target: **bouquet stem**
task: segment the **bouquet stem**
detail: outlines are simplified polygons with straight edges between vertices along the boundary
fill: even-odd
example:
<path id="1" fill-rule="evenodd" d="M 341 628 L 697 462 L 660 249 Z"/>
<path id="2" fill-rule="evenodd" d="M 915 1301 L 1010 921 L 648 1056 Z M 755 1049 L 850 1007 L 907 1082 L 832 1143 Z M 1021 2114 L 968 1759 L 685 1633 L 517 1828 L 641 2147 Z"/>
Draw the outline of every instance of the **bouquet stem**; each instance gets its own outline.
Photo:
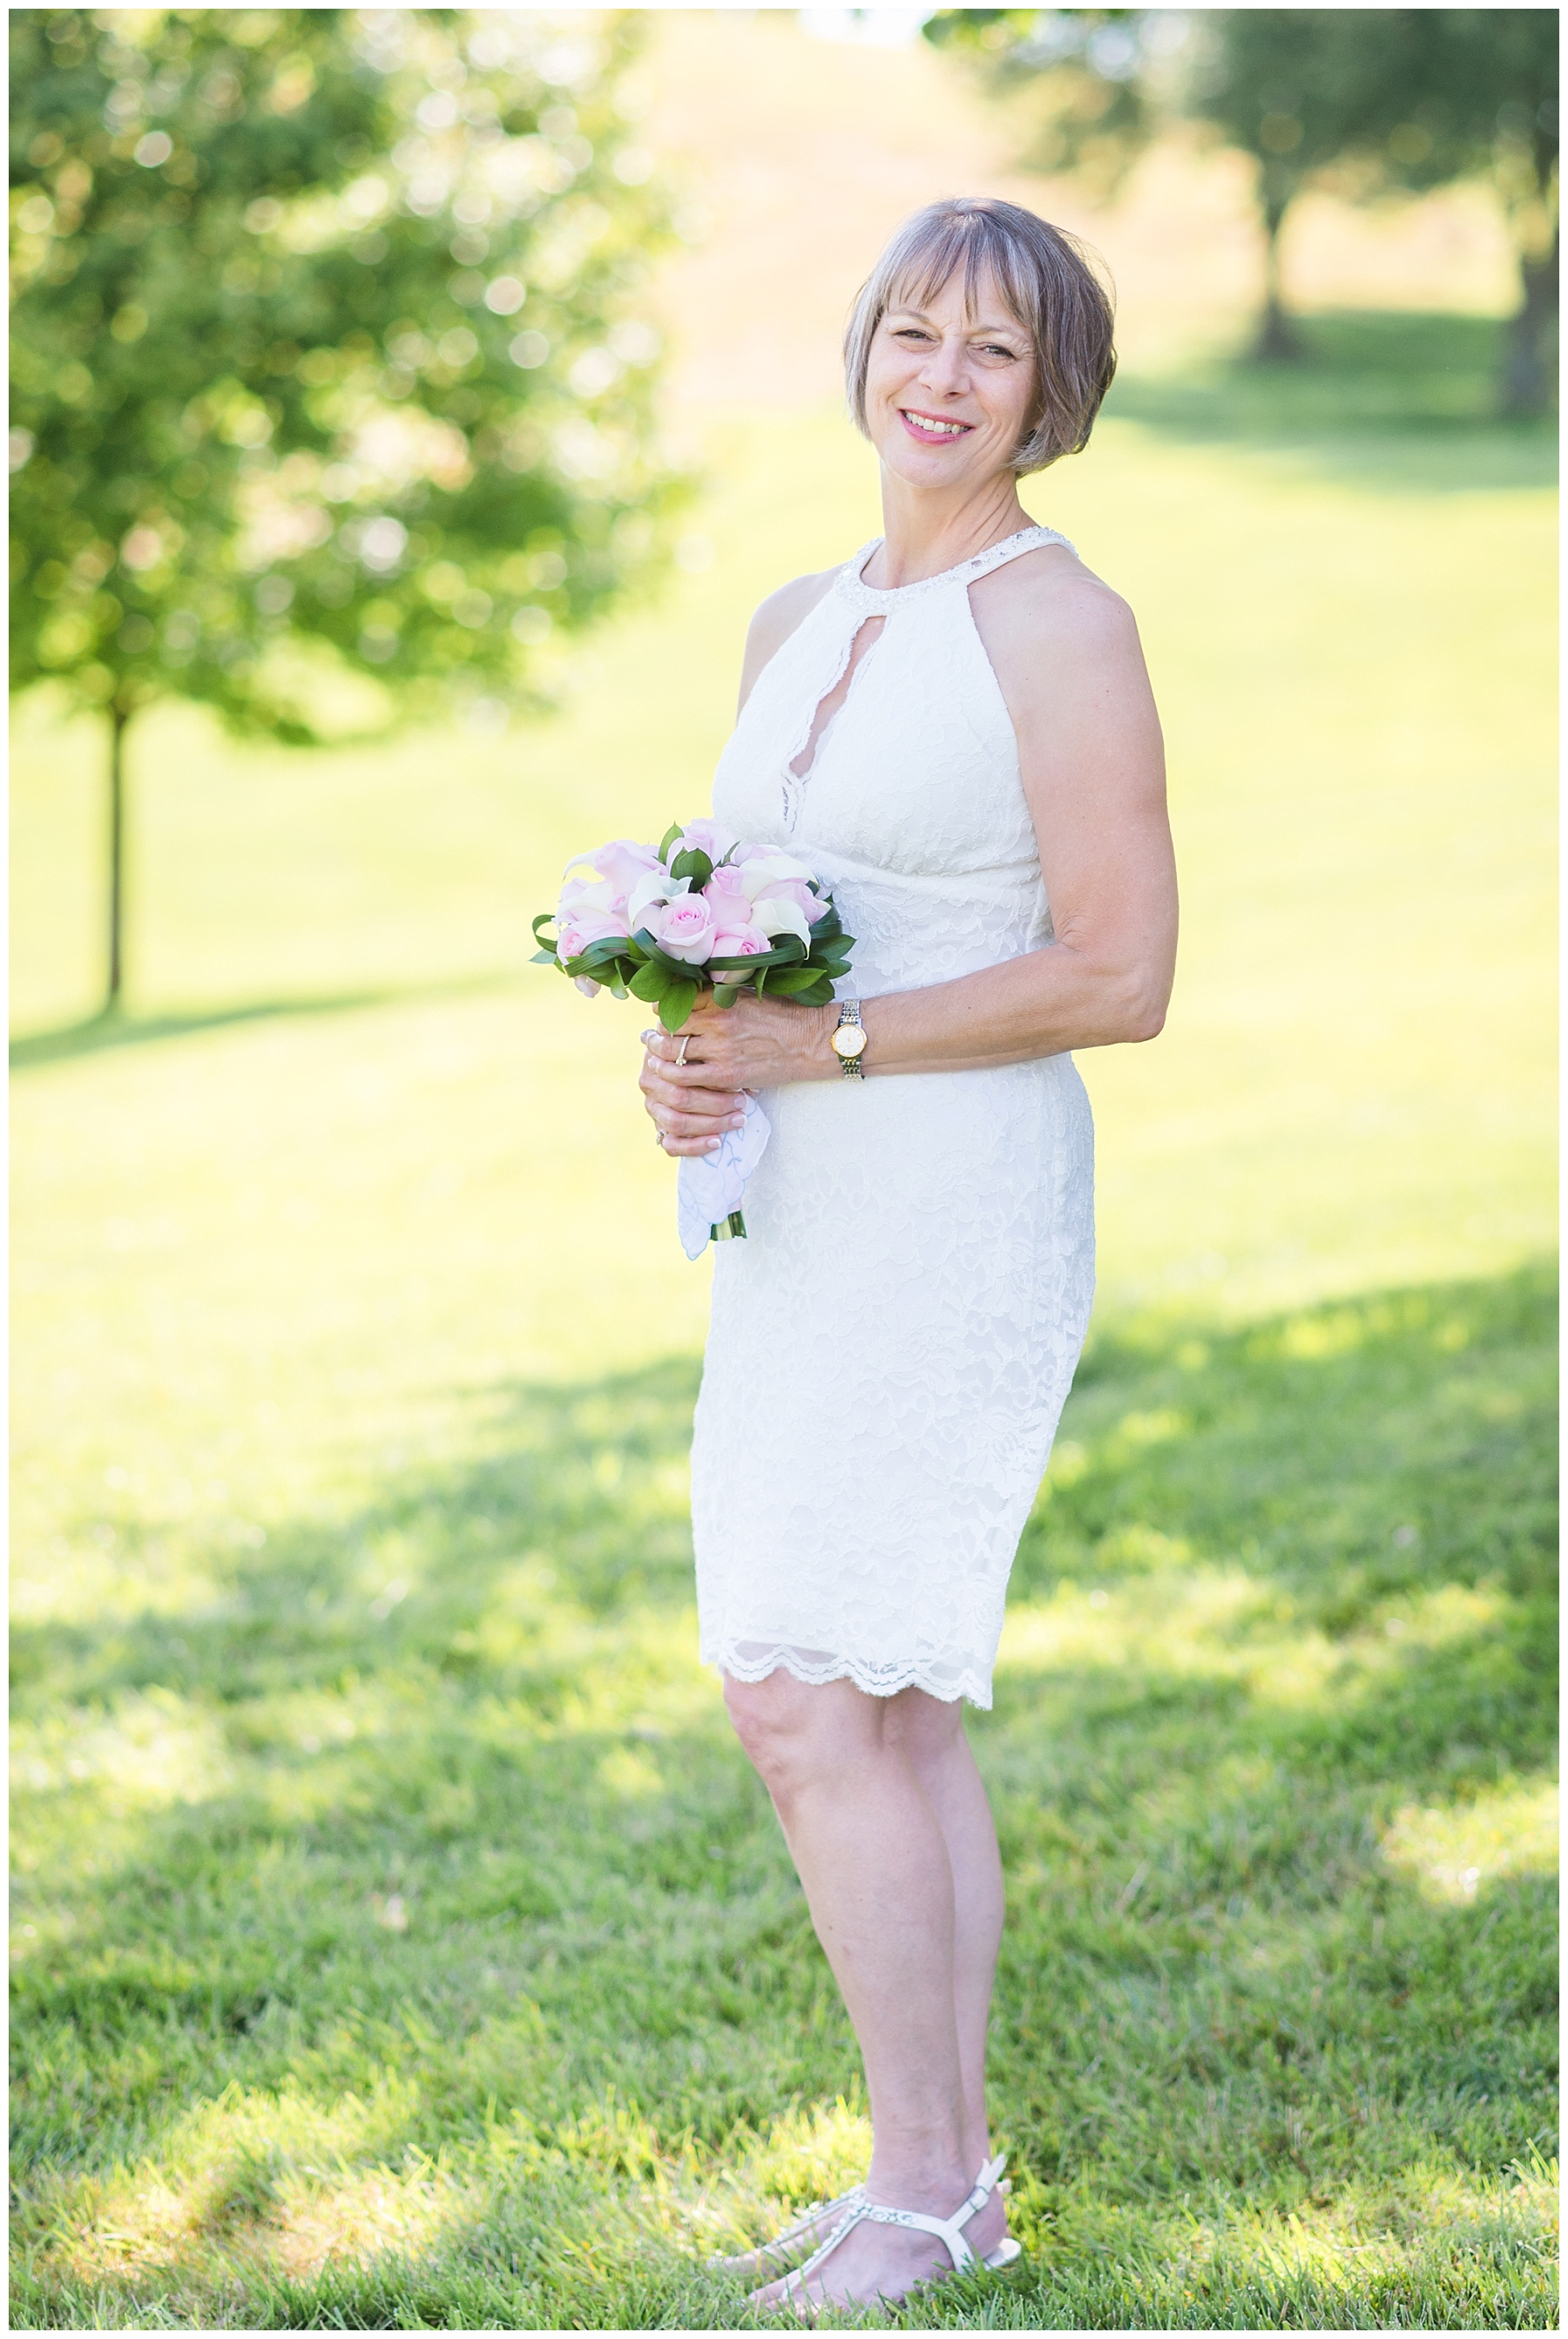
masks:
<path id="1" fill-rule="evenodd" d="M 710 1239 L 715 1242 L 734 1239 L 746 1239 L 746 1229 L 743 1213 L 738 1209 L 730 1213 L 721 1221 L 711 1225 Z"/>

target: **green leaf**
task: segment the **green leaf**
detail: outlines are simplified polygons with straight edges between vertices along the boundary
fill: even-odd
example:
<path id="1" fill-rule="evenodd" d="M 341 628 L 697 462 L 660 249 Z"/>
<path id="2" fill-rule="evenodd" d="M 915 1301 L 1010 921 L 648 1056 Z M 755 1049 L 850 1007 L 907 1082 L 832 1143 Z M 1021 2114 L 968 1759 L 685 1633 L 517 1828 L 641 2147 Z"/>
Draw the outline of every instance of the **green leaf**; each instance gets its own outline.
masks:
<path id="1" fill-rule="evenodd" d="M 713 863 L 706 854 L 696 848 L 690 848 L 679 854 L 671 866 L 671 874 L 675 879 L 690 878 L 693 890 L 697 891 L 706 884 L 713 873 Z"/>
<path id="2" fill-rule="evenodd" d="M 541 941 L 540 927 L 554 923 L 557 913 L 553 912 L 538 913 L 531 922 L 532 932 L 536 942 Z"/>
<path id="3" fill-rule="evenodd" d="M 683 824 L 676 821 L 666 831 L 658 847 L 659 858 L 663 861 L 673 844 L 683 834 Z"/>
<path id="4" fill-rule="evenodd" d="M 793 968 L 775 972 L 772 982 L 772 989 L 777 994 L 789 997 L 802 997 L 825 983 L 831 992 L 831 982 L 817 971 L 808 968 Z"/>
<path id="5" fill-rule="evenodd" d="M 721 1010 L 731 1008 L 739 995 L 739 989 L 734 986 L 720 984 L 715 986 L 714 995 L 715 1004 Z"/>
<path id="6" fill-rule="evenodd" d="M 823 975 L 794 993 L 797 1003 L 808 1005 L 827 1004 L 833 1000 L 834 993 L 833 981 Z"/>
<path id="7" fill-rule="evenodd" d="M 669 975 L 676 978 L 689 977 L 689 968 L 667 955 L 645 929 L 639 929 L 633 938 L 650 963 L 659 966 Z"/>
<path id="8" fill-rule="evenodd" d="M 651 963 L 643 963 L 631 977 L 628 987 L 632 996 L 652 1003 L 661 999 L 672 980 L 663 968 Z"/>
<path id="9" fill-rule="evenodd" d="M 678 1032 L 685 1023 L 695 1002 L 700 986 L 696 982 L 688 980 L 670 982 L 658 1005 L 658 1020 L 665 1029 L 673 1035 Z"/>
<path id="10" fill-rule="evenodd" d="M 553 950 L 544 949 L 533 953 L 529 962 L 554 965 L 559 963 L 557 952 Z"/>

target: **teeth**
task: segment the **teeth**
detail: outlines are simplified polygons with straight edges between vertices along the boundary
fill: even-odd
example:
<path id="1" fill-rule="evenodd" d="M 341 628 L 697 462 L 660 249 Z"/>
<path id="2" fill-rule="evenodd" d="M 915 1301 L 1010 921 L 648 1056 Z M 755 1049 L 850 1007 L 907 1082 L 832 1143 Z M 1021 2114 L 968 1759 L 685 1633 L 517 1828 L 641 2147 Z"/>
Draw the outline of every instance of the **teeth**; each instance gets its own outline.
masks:
<path id="1" fill-rule="evenodd" d="M 920 429 L 951 436 L 962 434 L 969 426 L 960 423 L 952 423 L 905 410 L 907 419 Z"/>

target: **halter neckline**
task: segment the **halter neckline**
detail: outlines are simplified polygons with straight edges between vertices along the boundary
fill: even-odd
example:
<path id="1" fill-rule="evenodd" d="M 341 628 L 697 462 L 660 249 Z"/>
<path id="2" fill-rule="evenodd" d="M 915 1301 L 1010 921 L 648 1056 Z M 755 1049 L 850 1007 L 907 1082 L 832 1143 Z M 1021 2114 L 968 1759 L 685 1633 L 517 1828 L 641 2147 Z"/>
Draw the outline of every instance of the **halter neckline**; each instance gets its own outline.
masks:
<path id="1" fill-rule="evenodd" d="M 912 596 L 963 579 L 966 584 L 1011 559 L 1047 543 L 1060 544 L 1070 551 L 1075 548 L 1061 533 L 1042 525 L 1031 525 L 943 572 L 896 587 L 874 587 L 864 582 L 863 570 L 873 555 L 886 541 L 882 537 L 872 540 L 843 567 L 838 578 L 841 587 L 870 604 L 891 607 Z"/>

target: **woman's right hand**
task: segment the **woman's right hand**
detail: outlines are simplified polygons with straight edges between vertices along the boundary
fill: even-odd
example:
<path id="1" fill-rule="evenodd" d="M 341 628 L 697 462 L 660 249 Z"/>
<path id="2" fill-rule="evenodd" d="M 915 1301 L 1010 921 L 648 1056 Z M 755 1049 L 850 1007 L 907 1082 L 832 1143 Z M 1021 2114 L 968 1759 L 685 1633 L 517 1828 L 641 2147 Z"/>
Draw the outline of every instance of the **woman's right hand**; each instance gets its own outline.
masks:
<path id="1" fill-rule="evenodd" d="M 701 1156 L 716 1150 L 725 1132 L 740 1126 L 744 1119 L 745 1095 L 707 1086 L 703 1066 L 695 1061 L 680 1064 L 654 1053 L 652 1043 L 666 1038 L 662 1031 L 648 1030 L 642 1034 L 645 1052 L 639 1084 L 645 1098 L 645 1107 L 656 1126 L 663 1150 L 672 1155 Z M 678 1034 L 674 1050 L 679 1053 Z"/>

